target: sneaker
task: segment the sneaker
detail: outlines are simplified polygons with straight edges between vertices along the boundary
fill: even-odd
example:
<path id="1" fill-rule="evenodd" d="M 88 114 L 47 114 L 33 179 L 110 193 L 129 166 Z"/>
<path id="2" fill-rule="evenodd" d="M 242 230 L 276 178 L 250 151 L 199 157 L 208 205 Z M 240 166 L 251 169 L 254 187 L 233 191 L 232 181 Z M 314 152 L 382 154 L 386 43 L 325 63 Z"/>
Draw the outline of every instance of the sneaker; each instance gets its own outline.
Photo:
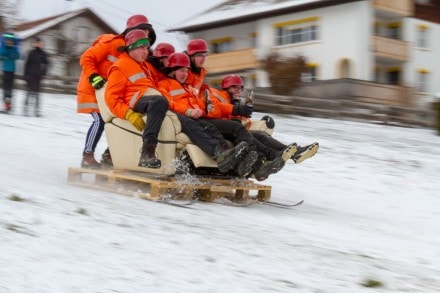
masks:
<path id="1" fill-rule="evenodd" d="M 148 143 L 144 142 L 142 148 L 140 159 L 138 165 L 139 167 L 154 168 L 156 169 L 161 167 L 161 160 L 156 157 L 155 152 L 156 148 L 156 144 Z"/>
<path id="2" fill-rule="evenodd" d="M 106 167 L 113 168 L 112 158 L 108 146 L 102 155 L 100 163 L 101 165 Z"/>
<path id="3" fill-rule="evenodd" d="M 274 160 L 270 161 L 265 161 L 265 160 L 259 163 L 259 167 L 257 167 L 255 173 L 254 171 L 254 176 L 258 181 L 262 181 L 268 178 L 270 174 L 274 174 L 281 170 L 284 167 L 285 163 L 284 159 L 281 157 L 279 157 Z"/>
<path id="4" fill-rule="evenodd" d="M 282 159 L 286 162 L 288 160 L 296 153 L 298 148 L 296 143 L 291 143 L 293 144 L 288 145 L 281 154 Z"/>
<path id="5" fill-rule="evenodd" d="M 298 164 L 309 158 L 310 158 L 316 154 L 319 148 L 319 144 L 320 143 L 316 142 L 309 145 L 301 147 L 300 145 L 297 150 L 291 158 L 296 164 Z"/>
<path id="6" fill-rule="evenodd" d="M 220 173 L 225 173 L 231 170 L 236 166 L 238 161 L 246 155 L 248 151 L 248 145 L 246 142 L 242 141 L 233 148 L 225 150 L 220 147 L 216 147 L 214 158 L 217 162 Z"/>
<path id="7" fill-rule="evenodd" d="M 96 169 L 100 169 L 101 167 L 101 165 L 96 161 L 94 157 L 94 153 L 83 153 L 83 157 L 81 163 L 81 167 L 83 168 Z"/>
<path id="8" fill-rule="evenodd" d="M 258 158 L 258 153 L 255 151 L 249 151 L 243 159 L 239 162 L 237 167 L 236 170 L 237 173 L 240 177 L 245 178 L 249 176 L 252 173 L 253 167 Z"/>

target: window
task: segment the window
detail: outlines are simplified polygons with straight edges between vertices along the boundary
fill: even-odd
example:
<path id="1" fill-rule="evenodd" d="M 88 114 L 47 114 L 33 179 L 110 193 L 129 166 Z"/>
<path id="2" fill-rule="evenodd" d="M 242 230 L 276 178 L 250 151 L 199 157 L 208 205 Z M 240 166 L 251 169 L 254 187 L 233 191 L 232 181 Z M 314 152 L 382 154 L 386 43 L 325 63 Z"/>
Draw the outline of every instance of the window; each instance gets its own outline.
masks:
<path id="1" fill-rule="evenodd" d="M 232 50 L 232 45 L 233 39 L 230 37 L 226 37 L 224 38 L 212 40 L 210 41 L 213 53 L 220 53 L 230 51 Z"/>
<path id="2" fill-rule="evenodd" d="M 306 64 L 305 73 L 304 71 L 301 75 L 301 81 L 304 82 L 311 82 L 317 80 L 317 64 L 313 63 L 308 63 L 310 64 Z"/>
<path id="3" fill-rule="evenodd" d="M 319 30 L 316 21 L 318 20 L 317 16 L 308 18 L 275 24 L 274 24 L 276 36 L 275 43 L 277 45 L 295 44 L 317 40 L 318 38 L 318 32 Z"/>
<path id="4" fill-rule="evenodd" d="M 429 71 L 425 69 L 419 69 L 418 71 L 416 85 L 416 91 L 421 92 L 427 92 L 428 90 L 428 81 Z"/>
<path id="5" fill-rule="evenodd" d="M 428 48 L 428 26 L 423 24 L 419 24 L 417 28 L 416 37 L 416 46 L 420 48 Z"/>
<path id="6" fill-rule="evenodd" d="M 387 36 L 390 38 L 397 39 L 401 39 L 401 23 L 397 22 L 395 23 L 389 23 L 388 25 Z"/>

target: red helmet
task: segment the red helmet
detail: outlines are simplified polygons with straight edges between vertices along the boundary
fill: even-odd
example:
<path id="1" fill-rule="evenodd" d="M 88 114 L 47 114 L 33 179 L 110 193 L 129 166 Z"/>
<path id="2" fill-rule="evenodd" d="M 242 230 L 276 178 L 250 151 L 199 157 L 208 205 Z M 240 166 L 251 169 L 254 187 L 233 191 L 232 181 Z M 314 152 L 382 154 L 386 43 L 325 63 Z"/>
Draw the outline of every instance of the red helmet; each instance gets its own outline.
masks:
<path id="1" fill-rule="evenodd" d="M 189 56 L 183 53 L 174 53 L 169 56 L 169 61 L 167 66 L 165 66 L 169 68 L 178 67 L 190 67 L 190 61 Z"/>
<path id="2" fill-rule="evenodd" d="M 136 29 L 129 32 L 125 35 L 125 46 L 128 47 L 134 43 L 142 39 L 146 39 L 149 43 L 148 35 L 144 30 L 138 29 Z"/>
<path id="3" fill-rule="evenodd" d="M 137 26 L 148 25 L 149 23 L 148 19 L 146 16 L 139 14 L 135 15 L 134 15 L 129 18 L 128 19 L 126 25 L 126 30 L 129 29 L 130 29 L 138 28 L 143 29 Z"/>
<path id="4" fill-rule="evenodd" d="M 232 74 L 233 75 L 228 75 L 223 78 L 222 80 L 221 87 L 224 89 L 226 89 L 232 86 L 239 86 L 243 87 L 243 82 L 242 78 L 238 75 Z"/>
<path id="5" fill-rule="evenodd" d="M 189 42 L 187 46 L 187 52 L 189 56 L 191 56 L 197 53 L 208 52 L 208 46 L 205 40 L 201 39 L 196 39 L 189 41 Z"/>
<path id="6" fill-rule="evenodd" d="M 168 43 L 159 43 L 155 48 L 153 52 L 153 56 L 156 57 L 160 58 L 163 57 L 169 57 L 173 52 L 174 54 L 175 50 L 174 46 Z"/>
<path id="7" fill-rule="evenodd" d="M 128 18 L 126 25 L 126 27 L 123 33 L 123 34 L 127 34 L 130 31 L 134 29 L 138 29 L 147 30 L 149 31 L 148 36 L 148 37 L 152 46 L 155 42 L 157 37 L 155 32 L 147 17 L 143 15 L 139 14 L 132 16 Z"/>

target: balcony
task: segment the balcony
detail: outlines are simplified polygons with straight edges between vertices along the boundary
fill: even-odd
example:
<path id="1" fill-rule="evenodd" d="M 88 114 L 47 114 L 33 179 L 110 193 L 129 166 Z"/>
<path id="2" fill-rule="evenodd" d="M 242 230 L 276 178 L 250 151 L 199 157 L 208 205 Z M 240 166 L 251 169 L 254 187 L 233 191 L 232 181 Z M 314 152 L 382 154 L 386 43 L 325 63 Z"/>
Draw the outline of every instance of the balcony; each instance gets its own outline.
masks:
<path id="1" fill-rule="evenodd" d="M 386 59 L 394 61 L 409 61 L 409 52 L 407 43 L 403 41 L 384 37 L 376 36 L 372 36 L 372 42 L 373 48 L 372 50 L 375 57 L 380 58 Z"/>
<path id="2" fill-rule="evenodd" d="M 373 0 L 373 4 L 376 11 L 380 12 L 384 16 L 393 17 L 402 16 L 400 17 L 410 16 L 414 15 L 414 0 Z"/>
<path id="3" fill-rule="evenodd" d="M 254 55 L 254 49 L 252 48 L 250 49 L 240 50 L 221 53 L 214 54 L 210 54 L 206 61 L 205 67 L 210 74 L 216 74 L 228 72 L 238 71 L 255 68 L 259 67 L 259 62 Z"/>

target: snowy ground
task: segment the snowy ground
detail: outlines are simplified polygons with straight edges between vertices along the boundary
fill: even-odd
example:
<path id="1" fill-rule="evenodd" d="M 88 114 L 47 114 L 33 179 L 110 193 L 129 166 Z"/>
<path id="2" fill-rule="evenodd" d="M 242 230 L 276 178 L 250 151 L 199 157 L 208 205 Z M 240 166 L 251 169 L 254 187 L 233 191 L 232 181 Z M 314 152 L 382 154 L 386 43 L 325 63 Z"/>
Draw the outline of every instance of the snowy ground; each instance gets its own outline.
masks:
<path id="1" fill-rule="evenodd" d="M 16 91 L 16 107 L 12 115 L 0 114 L 0 292 L 259 292 L 440 292 L 440 138 L 433 130 L 401 128 L 369 124 L 287 116 L 275 116 L 277 124 L 275 136 L 285 142 L 309 143 L 319 140 L 321 148 L 316 156 L 300 165 L 290 163 L 280 172 L 264 182 L 273 186 L 272 199 L 281 202 L 306 201 L 302 206 L 289 210 L 265 206 L 243 208 L 197 203 L 192 210 L 163 205 L 134 198 L 68 185 L 66 179 L 68 166 L 79 166 L 85 134 L 91 121 L 88 116 L 75 114 L 76 101 L 73 96 L 43 94 L 43 118 L 21 116 L 23 92 Z M 369 288 L 361 285 L 369 280 L 382 282 L 383 287 Z M 107 144 L 102 140 L 98 148 L 99 156 Z M 13 201 L 14 195 L 25 201 Z"/>

